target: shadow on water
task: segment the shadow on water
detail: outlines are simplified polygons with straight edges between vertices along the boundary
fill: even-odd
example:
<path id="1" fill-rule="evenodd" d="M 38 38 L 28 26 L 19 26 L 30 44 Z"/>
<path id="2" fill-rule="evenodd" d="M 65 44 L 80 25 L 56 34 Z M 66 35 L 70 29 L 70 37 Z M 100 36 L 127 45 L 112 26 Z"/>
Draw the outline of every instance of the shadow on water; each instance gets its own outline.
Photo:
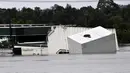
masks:
<path id="1" fill-rule="evenodd" d="M 129 45 L 125 46 L 120 46 L 119 48 L 119 52 L 130 52 L 130 45 L 128 46 Z"/>

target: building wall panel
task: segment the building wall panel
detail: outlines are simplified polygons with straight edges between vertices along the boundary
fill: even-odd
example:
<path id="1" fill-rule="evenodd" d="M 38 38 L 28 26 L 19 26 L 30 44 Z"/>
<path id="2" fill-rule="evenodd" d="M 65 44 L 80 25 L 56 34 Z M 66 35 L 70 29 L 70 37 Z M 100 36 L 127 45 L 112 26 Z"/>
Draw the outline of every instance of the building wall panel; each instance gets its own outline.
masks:
<path id="1" fill-rule="evenodd" d="M 83 54 L 96 54 L 100 53 L 98 54 L 105 53 L 116 53 L 116 45 L 115 38 L 115 34 L 111 34 L 111 35 L 105 37 L 95 40 L 85 43 L 82 45 L 83 47 L 82 46 Z"/>
<path id="2" fill-rule="evenodd" d="M 68 39 L 69 52 L 71 54 L 82 54 L 82 46 L 80 45 L 83 45 L 69 38 Z"/>

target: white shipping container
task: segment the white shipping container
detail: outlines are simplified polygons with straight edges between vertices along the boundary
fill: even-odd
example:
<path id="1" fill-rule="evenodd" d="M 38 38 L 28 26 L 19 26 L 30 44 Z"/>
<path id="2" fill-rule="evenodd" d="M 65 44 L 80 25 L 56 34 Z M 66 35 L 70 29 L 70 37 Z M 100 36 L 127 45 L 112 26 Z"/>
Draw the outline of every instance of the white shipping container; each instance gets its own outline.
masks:
<path id="1" fill-rule="evenodd" d="M 99 53 L 97 54 L 106 53 L 117 53 L 115 52 L 119 49 L 117 49 L 117 45 L 115 44 L 117 44 L 115 36 L 116 36 L 115 33 L 113 33 L 104 28 L 99 26 L 99 27 L 94 28 L 83 32 L 72 35 L 68 37 L 69 50 L 70 54 L 95 54 Z"/>

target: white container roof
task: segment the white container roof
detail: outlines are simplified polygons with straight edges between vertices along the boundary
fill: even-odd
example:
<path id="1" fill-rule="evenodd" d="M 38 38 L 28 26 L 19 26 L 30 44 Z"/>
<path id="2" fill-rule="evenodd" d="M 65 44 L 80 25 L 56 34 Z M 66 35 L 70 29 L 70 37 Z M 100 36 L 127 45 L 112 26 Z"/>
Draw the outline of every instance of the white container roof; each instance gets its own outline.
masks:
<path id="1" fill-rule="evenodd" d="M 94 28 L 80 33 L 69 36 L 67 37 L 81 44 L 95 40 L 109 35 L 113 33 L 112 32 L 100 26 Z M 87 37 L 84 37 L 84 35 L 89 35 L 90 37 L 91 38 Z"/>

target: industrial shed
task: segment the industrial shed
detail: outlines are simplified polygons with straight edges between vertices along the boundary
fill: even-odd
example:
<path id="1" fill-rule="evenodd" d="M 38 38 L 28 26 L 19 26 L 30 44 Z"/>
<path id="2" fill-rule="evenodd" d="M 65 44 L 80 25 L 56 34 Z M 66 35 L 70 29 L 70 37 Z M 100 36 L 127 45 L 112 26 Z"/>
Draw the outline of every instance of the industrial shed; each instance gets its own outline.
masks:
<path id="1" fill-rule="evenodd" d="M 68 44 L 69 46 L 67 37 L 75 34 L 90 30 L 91 29 L 93 28 L 80 27 L 66 26 L 61 25 L 59 26 L 52 26 L 51 30 L 48 35 L 48 43 L 47 41 L 48 45 L 48 53 L 49 55 L 53 54 L 57 54 L 57 52 L 61 49 L 69 50 Z M 115 33 L 115 34 L 116 35 L 116 31 L 115 29 L 107 29 L 113 33 Z M 117 39 L 115 39 L 117 48 L 118 51 L 118 48 Z M 115 36 L 115 38 L 117 37 Z"/>
<path id="2" fill-rule="evenodd" d="M 95 54 L 99 53 L 97 54 L 106 53 L 116 53 L 116 52 L 118 48 L 116 40 L 117 40 L 116 35 L 117 34 L 113 33 L 110 31 L 104 28 L 99 26 L 99 27 L 94 28 L 89 30 L 87 30 L 83 32 L 79 33 L 69 36 L 68 37 L 68 45 L 70 54 Z"/>

